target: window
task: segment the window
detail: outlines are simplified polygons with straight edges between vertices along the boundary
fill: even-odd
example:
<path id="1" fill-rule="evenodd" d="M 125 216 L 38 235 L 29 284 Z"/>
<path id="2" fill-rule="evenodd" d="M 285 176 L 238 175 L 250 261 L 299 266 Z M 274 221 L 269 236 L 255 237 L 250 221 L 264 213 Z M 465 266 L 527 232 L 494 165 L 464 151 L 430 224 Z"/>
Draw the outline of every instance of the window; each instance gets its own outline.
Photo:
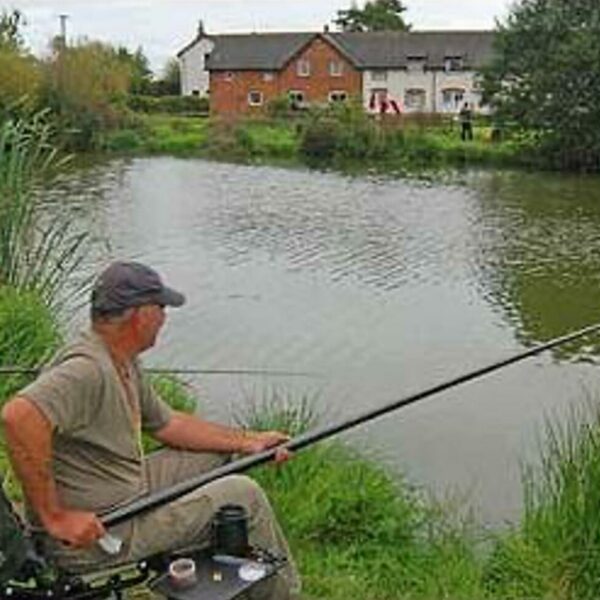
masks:
<path id="1" fill-rule="evenodd" d="M 308 60 L 304 59 L 300 59 L 297 63 L 297 75 L 300 77 L 309 77 L 310 75 L 310 63 Z"/>
<path id="2" fill-rule="evenodd" d="M 462 106 L 464 99 L 465 94 L 465 90 L 460 88 L 449 88 L 442 91 L 442 102 L 444 111 L 453 112 L 458 110 Z"/>
<path id="3" fill-rule="evenodd" d="M 267 71 L 263 73 L 262 77 L 263 81 L 268 82 L 270 82 L 274 80 L 274 73 L 270 71 Z"/>
<path id="4" fill-rule="evenodd" d="M 248 104 L 251 106 L 259 106 L 263 104 L 263 96 L 262 92 L 254 90 L 251 90 L 248 94 Z"/>
<path id="5" fill-rule="evenodd" d="M 406 110 L 421 111 L 425 108 L 426 98 L 426 94 L 425 90 L 416 88 L 406 90 L 404 98 L 404 103 Z"/>
<path id="6" fill-rule="evenodd" d="M 329 102 L 332 103 L 336 103 L 345 102 L 347 99 L 347 92 L 345 91 L 331 91 L 329 94 Z"/>
<path id="7" fill-rule="evenodd" d="M 463 60 L 461 56 L 447 56 L 444 63 L 445 71 L 457 71 L 462 70 L 463 66 Z"/>
<path id="8" fill-rule="evenodd" d="M 329 64 L 329 72 L 330 76 L 335 77 L 339 77 L 343 75 L 343 66 L 344 68 L 343 62 L 339 61 L 330 61 Z"/>
<path id="9" fill-rule="evenodd" d="M 305 95 L 303 91 L 295 90 L 289 90 L 288 95 L 289 100 L 291 108 L 303 108 L 305 101 Z"/>
<path id="10" fill-rule="evenodd" d="M 388 75 L 387 71 L 385 70 L 375 70 L 377 71 L 372 71 L 371 76 L 372 81 L 384 82 L 387 81 Z"/>

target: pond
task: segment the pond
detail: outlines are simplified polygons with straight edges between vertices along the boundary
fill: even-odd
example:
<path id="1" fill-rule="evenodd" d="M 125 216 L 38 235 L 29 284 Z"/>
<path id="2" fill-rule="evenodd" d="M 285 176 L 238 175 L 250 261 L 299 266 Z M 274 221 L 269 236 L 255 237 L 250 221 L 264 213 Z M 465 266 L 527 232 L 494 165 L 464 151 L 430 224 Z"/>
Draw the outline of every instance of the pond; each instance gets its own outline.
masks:
<path id="1" fill-rule="evenodd" d="M 187 306 L 171 311 L 158 347 L 146 354 L 145 365 L 210 369 L 246 369 L 305 372 L 311 376 L 203 375 L 189 378 L 206 416 L 225 420 L 249 403 L 277 394 L 291 399 L 310 398 L 326 424 L 394 400 L 600 319 L 600 179 L 510 172 L 469 172 L 427 181 L 226 164 L 161 157 L 113 161 L 69 173 L 44 195 L 51 210 L 67 210 L 98 239 L 90 267 L 96 268 L 111 258 L 133 258 L 154 265 L 171 285 L 187 293 Z M 347 440 L 440 495 L 465 500 L 487 522 L 497 523 L 518 517 L 521 501 L 520 462 L 534 459 L 546 417 L 556 418 L 597 395 L 597 338 L 528 360 L 375 421 L 346 436 Z"/>

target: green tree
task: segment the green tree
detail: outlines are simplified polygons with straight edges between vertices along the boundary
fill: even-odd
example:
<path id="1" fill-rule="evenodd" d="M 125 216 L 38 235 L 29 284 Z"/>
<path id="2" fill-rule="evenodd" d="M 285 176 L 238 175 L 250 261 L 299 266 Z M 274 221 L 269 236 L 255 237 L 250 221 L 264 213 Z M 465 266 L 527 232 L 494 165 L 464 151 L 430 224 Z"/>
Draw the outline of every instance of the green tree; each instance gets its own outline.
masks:
<path id="1" fill-rule="evenodd" d="M 35 109 L 38 105 L 41 82 L 41 73 L 38 61 L 26 50 L 21 32 L 22 27 L 25 23 L 23 15 L 18 9 L 11 12 L 4 10 L 0 13 L 0 120 L 12 116 L 23 114 Z"/>
<path id="2" fill-rule="evenodd" d="M 349 9 L 338 11 L 334 23 L 343 31 L 407 31 L 410 27 L 404 20 L 402 13 L 407 9 L 400 0 L 372 0 L 365 3 L 364 8 L 360 9 L 354 1 Z"/>
<path id="3" fill-rule="evenodd" d="M 538 143 L 544 157 L 556 167 L 600 169 L 600 102 L 600 4 L 595 0 L 520 0 L 512 8 L 506 21 L 498 24 L 495 56 L 485 74 L 484 83 L 487 98 L 495 108 L 499 117 L 510 120 L 531 134 Z"/>
<path id="4" fill-rule="evenodd" d="M 159 96 L 172 95 L 179 95 L 181 92 L 180 67 L 177 58 L 170 58 L 167 62 L 164 68 L 162 77 L 154 82 L 152 89 L 153 95 Z"/>
<path id="5" fill-rule="evenodd" d="M 52 57 L 45 65 L 46 77 L 45 102 L 58 116 L 63 130 L 70 130 L 74 132 L 73 144 L 77 147 L 91 147 L 101 138 L 103 130 L 119 126 L 127 117 L 126 98 L 131 86 L 131 73 L 130 66 L 119 59 L 118 51 L 111 45 L 95 41 L 84 40 L 75 45 L 57 49 Z"/>
<path id="6" fill-rule="evenodd" d="M 126 47 L 120 46 L 117 50 L 117 55 L 120 61 L 129 68 L 130 76 L 130 93 L 135 94 L 148 94 L 151 88 L 152 76 L 152 72 L 149 66 L 149 61 L 145 54 L 141 46 L 137 48 L 135 52 L 130 52 Z"/>
<path id="7" fill-rule="evenodd" d="M 25 22 L 23 14 L 18 10 L 14 10 L 10 12 L 3 10 L 0 14 L 0 48 L 4 50 L 21 51 L 24 46 L 21 29 Z"/>

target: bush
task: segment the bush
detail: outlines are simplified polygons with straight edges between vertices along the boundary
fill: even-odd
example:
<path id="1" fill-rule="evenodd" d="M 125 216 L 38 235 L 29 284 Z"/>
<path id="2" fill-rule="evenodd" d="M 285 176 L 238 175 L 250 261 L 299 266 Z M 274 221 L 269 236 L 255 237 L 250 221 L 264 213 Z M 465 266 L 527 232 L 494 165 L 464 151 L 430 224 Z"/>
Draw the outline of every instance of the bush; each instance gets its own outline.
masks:
<path id="1" fill-rule="evenodd" d="M 334 157 L 336 153 L 339 133 L 339 123 L 332 118 L 318 118 L 310 121 L 304 128 L 301 137 L 300 146 L 301 154 L 310 161 L 331 161 Z"/>
<path id="2" fill-rule="evenodd" d="M 209 102 L 208 98 L 195 96 L 166 96 L 156 97 L 152 96 L 130 95 L 127 99 L 127 106 L 132 110 L 149 114 L 156 113 L 179 114 L 208 114 L 209 110 Z"/>
<path id="3" fill-rule="evenodd" d="M 15 51 L 11 51 L 0 47 L 0 71 L 2 75 L 0 79 L 0 114 L 11 114 L 15 106 L 24 113 L 35 109 L 39 104 L 40 100 L 39 96 L 42 82 L 42 76 L 40 66 L 33 57 L 23 55 Z"/>

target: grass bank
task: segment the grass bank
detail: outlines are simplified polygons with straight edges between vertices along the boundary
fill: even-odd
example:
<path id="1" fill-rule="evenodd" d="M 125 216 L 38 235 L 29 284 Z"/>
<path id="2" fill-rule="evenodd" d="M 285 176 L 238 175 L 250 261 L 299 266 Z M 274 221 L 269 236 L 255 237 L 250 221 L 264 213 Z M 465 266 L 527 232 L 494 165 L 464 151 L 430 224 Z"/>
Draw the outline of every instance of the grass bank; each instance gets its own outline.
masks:
<path id="1" fill-rule="evenodd" d="M 408 119 L 380 123 L 352 108 L 333 110 L 315 112 L 296 118 L 269 118 L 231 121 L 166 115 L 145 115 L 140 118 L 136 127 L 114 131 L 106 135 L 102 146 L 106 152 L 129 155 L 166 154 L 235 162 L 304 165 L 345 170 L 365 170 L 387 172 L 410 172 L 421 169 L 457 167 L 481 165 L 498 167 L 513 166 L 533 166 L 532 152 L 528 141 L 515 136 L 499 141 L 493 141 L 491 125 L 481 122 L 476 127 L 473 141 L 461 141 L 458 126 L 450 120 L 426 124 Z"/>

